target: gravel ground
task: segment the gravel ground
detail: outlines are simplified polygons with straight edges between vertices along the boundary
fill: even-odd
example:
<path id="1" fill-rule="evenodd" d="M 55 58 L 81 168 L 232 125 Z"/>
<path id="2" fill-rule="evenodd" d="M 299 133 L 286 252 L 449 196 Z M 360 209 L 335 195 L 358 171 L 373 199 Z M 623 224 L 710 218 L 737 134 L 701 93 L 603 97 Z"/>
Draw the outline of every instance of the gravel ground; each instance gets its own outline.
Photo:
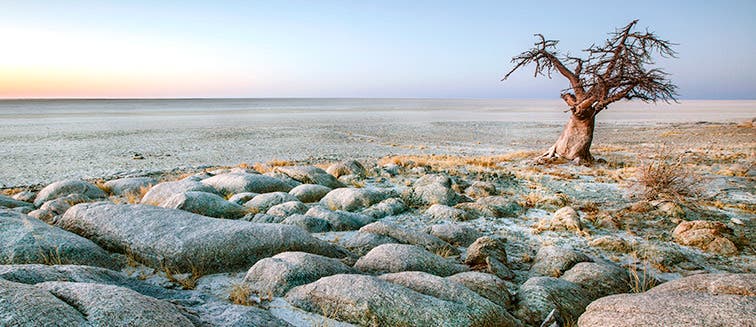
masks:
<path id="1" fill-rule="evenodd" d="M 347 158 L 365 159 L 394 154 L 419 153 L 484 155 L 505 153 L 518 150 L 546 149 L 556 139 L 568 115 L 554 108 L 560 105 L 555 102 L 538 103 L 534 108 L 513 109 L 494 102 L 455 102 L 450 100 L 451 105 L 432 104 L 431 109 L 418 106 L 400 110 L 386 105 L 370 109 L 308 110 L 187 110 L 151 111 L 105 110 L 24 111 L 17 103 L 11 110 L 0 105 L 0 187 L 42 184 L 61 179 L 74 177 L 89 178 L 208 165 L 231 165 L 276 159 L 317 161 Z M 658 143 L 660 134 L 673 129 L 680 133 L 667 133 L 669 141 L 696 144 L 701 136 L 715 143 L 752 142 L 755 135 L 752 129 L 735 138 L 723 139 L 711 134 L 711 126 L 695 122 L 701 120 L 725 122 L 737 122 L 756 115 L 755 105 L 751 101 L 739 103 L 734 110 L 713 112 L 698 102 L 672 110 L 624 107 L 607 111 L 600 116 L 593 145 L 631 145 Z M 711 107 L 717 103 L 704 103 Z"/>

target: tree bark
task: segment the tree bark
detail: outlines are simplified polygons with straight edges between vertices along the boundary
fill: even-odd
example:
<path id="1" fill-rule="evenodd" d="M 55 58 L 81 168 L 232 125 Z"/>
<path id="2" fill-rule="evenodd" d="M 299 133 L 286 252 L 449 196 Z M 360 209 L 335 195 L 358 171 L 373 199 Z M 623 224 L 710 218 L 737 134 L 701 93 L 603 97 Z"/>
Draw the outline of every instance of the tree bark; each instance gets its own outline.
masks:
<path id="1" fill-rule="evenodd" d="M 591 110 L 581 115 L 577 115 L 573 113 L 557 141 L 543 157 L 550 158 L 560 157 L 566 159 L 575 161 L 577 163 L 591 163 L 595 160 L 590 153 L 590 149 L 593 137 L 593 133 L 595 124 L 595 111 Z"/>

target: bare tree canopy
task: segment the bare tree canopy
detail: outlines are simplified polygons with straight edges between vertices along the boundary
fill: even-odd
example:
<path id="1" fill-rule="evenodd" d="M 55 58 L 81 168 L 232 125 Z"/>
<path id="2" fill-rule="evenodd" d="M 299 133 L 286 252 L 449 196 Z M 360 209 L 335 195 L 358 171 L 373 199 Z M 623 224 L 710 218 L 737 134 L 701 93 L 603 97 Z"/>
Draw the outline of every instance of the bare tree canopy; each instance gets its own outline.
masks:
<path id="1" fill-rule="evenodd" d="M 642 32 L 635 30 L 638 20 L 634 20 L 622 28 L 615 30 L 602 45 L 593 45 L 582 51 L 585 57 L 578 57 L 560 53 L 557 48 L 558 40 L 547 40 L 541 33 L 535 35 L 538 39 L 533 48 L 514 57 L 511 62 L 515 65 L 501 80 L 506 80 L 514 72 L 531 64 L 535 64 L 534 76 L 546 76 L 551 78 L 552 72 L 556 71 L 570 82 L 570 87 L 562 91 L 561 97 L 569 107 L 574 119 L 583 120 L 590 120 L 590 134 L 580 142 L 566 140 L 560 152 L 560 143 L 568 131 L 568 125 L 556 145 L 544 156 L 560 156 L 572 159 L 594 160 L 588 151 L 592 140 L 593 120 L 597 113 L 607 108 L 609 104 L 624 99 L 628 100 L 637 99 L 645 102 L 676 101 L 676 87 L 669 79 L 669 74 L 660 68 L 651 68 L 655 63 L 655 56 L 670 58 L 676 58 L 677 53 L 672 49 L 673 43 L 659 38 L 653 33 L 646 30 Z M 577 144 L 587 140 L 588 144 Z"/>

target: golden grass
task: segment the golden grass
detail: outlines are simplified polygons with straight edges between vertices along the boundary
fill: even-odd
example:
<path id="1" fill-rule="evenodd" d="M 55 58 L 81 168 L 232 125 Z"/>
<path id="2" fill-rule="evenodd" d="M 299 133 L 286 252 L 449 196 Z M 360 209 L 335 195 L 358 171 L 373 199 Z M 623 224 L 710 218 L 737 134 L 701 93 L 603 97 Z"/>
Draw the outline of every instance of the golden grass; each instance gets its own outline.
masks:
<path id="1" fill-rule="evenodd" d="M 651 272 L 650 273 L 644 264 L 640 270 L 640 272 L 636 265 L 631 264 L 628 268 L 628 273 L 630 280 L 629 284 L 630 290 L 634 293 L 642 293 L 647 291 L 656 286 L 656 279 Z"/>
<path id="2" fill-rule="evenodd" d="M 149 185 L 141 187 L 140 188 L 138 192 L 128 192 L 125 194 L 126 202 L 130 204 L 138 204 L 141 200 L 152 187 L 152 185 Z"/>
<path id="3" fill-rule="evenodd" d="M 243 283 L 237 283 L 232 285 L 229 295 L 228 299 L 234 304 L 240 305 L 249 306 L 253 305 L 254 303 L 251 299 L 252 291 L 248 284 L 241 282 Z"/>
<path id="4" fill-rule="evenodd" d="M 99 179 L 101 180 L 96 180 L 94 183 L 95 186 L 107 194 L 109 194 L 111 193 L 111 189 L 107 186 L 105 185 L 106 181 Z"/>
<path id="5" fill-rule="evenodd" d="M 168 280 L 178 285 L 185 290 L 191 290 L 197 287 L 197 281 L 203 274 L 200 268 L 192 264 L 190 268 L 191 270 L 188 276 L 184 278 L 180 278 L 176 277 L 177 272 L 173 270 L 173 269 L 166 265 L 162 265 L 162 270 Z"/>
<path id="6" fill-rule="evenodd" d="M 492 156 L 468 156 L 446 155 L 399 155 L 384 157 L 378 160 L 378 165 L 395 164 L 406 168 L 421 167 L 431 167 L 434 169 L 446 169 L 455 168 L 463 166 L 472 166 L 486 168 L 497 168 L 497 165 L 504 162 L 509 162 L 533 158 L 541 152 L 529 151 L 519 151 L 502 155 Z"/>
<path id="7" fill-rule="evenodd" d="M 12 196 L 21 192 L 25 190 L 22 188 L 7 188 L 9 189 L 4 189 L 0 191 L 0 194 L 3 194 L 7 196 Z"/>

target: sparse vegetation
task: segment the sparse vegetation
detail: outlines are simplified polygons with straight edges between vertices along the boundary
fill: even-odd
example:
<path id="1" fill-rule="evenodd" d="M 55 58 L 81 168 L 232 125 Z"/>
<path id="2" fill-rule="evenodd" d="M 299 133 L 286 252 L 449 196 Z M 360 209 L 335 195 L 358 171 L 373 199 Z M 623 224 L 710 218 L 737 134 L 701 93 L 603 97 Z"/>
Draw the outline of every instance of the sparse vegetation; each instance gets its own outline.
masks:
<path id="1" fill-rule="evenodd" d="M 202 270 L 194 264 L 190 264 L 190 268 L 191 272 L 182 274 L 177 272 L 172 268 L 167 265 L 163 264 L 162 266 L 162 270 L 166 278 L 173 283 L 179 285 L 182 289 L 187 290 L 191 290 L 197 287 L 197 281 L 203 274 Z M 178 275 L 186 275 L 184 276 L 176 276 Z"/>
<path id="2" fill-rule="evenodd" d="M 251 298 L 252 293 L 251 289 L 247 283 L 242 282 L 238 283 L 232 285 L 228 298 L 231 303 L 239 305 L 249 306 L 254 304 Z"/>
<path id="3" fill-rule="evenodd" d="M 700 180 L 684 162 L 685 158 L 683 154 L 677 155 L 672 155 L 666 152 L 661 148 L 654 157 L 647 160 L 642 161 L 638 170 L 637 185 L 641 190 L 642 197 L 648 200 L 663 199 L 682 201 L 687 198 L 696 197 L 699 193 L 697 188 Z"/>

